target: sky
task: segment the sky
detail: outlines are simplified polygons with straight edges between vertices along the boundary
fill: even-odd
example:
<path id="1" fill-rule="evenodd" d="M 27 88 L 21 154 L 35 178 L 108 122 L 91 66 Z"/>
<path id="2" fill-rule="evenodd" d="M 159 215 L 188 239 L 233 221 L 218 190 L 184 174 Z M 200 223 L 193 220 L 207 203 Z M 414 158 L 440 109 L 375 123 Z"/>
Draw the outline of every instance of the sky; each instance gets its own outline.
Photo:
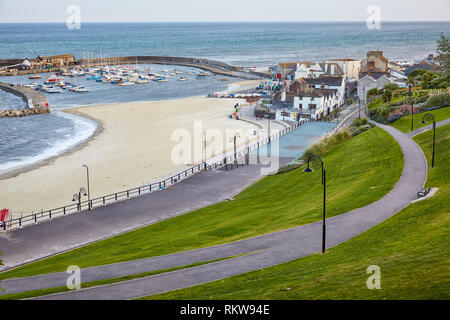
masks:
<path id="1" fill-rule="evenodd" d="M 369 16 L 366 9 L 373 4 L 380 7 L 381 21 L 450 21 L 450 0 L 305 0 L 136 0 L 7 0 L 0 0 L 0 23 L 5 22 L 66 22 L 68 17 L 67 8 L 73 4 L 80 8 L 82 22 L 162 22 L 247 21 L 366 21 Z"/>

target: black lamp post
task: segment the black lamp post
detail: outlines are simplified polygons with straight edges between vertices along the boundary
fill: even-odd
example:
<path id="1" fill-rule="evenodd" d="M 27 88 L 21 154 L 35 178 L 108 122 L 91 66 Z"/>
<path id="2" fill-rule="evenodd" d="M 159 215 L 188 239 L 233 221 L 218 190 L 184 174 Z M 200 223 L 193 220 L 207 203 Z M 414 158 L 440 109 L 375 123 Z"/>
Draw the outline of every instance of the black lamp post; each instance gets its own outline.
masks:
<path id="1" fill-rule="evenodd" d="M 206 162 L 207 154 L 206 149 L 207 145 L 206 136 L 206 132 L 203 132 L 203 148 L 204 165 L 204 169 L 206 170 L 207 166 Z"/>
<path id="2" fill-rule="evenodd" d="M 269 112 L 269 115 L 265 115 L 265 119 L 266 117 L 268 120 L 268 139 L 267 150 L 267 154 L 270 158 L 271 154 L 271 136 L 271 116 Z"/>
<path id="3" fill-rule="evenodd" d="M 239 133 L 237 133 L 233 136 L 235 137 L 229 142 L 233 141 L 234 143 L 234 164 L 235 162 L 236 166 L 238 166 L 237 161 L 237 154 L 236 141 L 237 137 L 240 137 Z"/>
<path id="4" fill-rule="evenodd" d="M 78 201 L 77 206 L 78 211 L 81 211 L 81 200 L 82 196 L 87 196 L 86 190 L 84 188 L 80 188 L 79 193 L 74 195 L 72 200 L 73 202 Z"/>
<path id="5" fill-rule="evenodd" d="M 361 102 L 358 96 L 358 109 L 359 119 L 361 119 L 360 108 L 361 110 L 361 103 L 359 102 Z"/>
<path id="6" fill-rule="evenodd" d="M 426 123 L 426 118 L 431 118 L 433 126 L 433 141 L 432 158 L 432 168 L 434 168 L 435 154 L 435 144 L 436 126 L 436 122 L 433 114 L 429 113 L 428 113 L 424 115 L 421 123 L 424 124 Z"/>
<path id="7" fill-rule="evenodd" d="M 412 93 L 412 86 L 410 83 L 408 87 L 409 89 L 409 96 L 411 104 L 411 133 L 414 129 L 413 130 L 414 126 L 413 121 L 414 117 L 413 119 L 414 113 L 413 104 L 413 100 L 411 99 Z"/>
<path id="8" fill-rule="evenodd" d="M 313 154 L 309 157 L 307 162 L 307 166 L 304 171 L 305 172 L 313 172 L 313 171 L 310 166 L 310 162 L 313 160 L 320 161 L 320 162 L 322 173 L 323 197 L 323 218 L 322 239 L 322 253 L 325 253 L 326 243 L 326 171 L 324 168 L 324 164 L 322 158 L 318 155 Z"/>
<path id="9" fill-rule="evenodd" d="M 88 199 L 88 210 L 91 210 L 90 193 L 90 182 L 89 171 L 89 167 L 87 165 L 83 165 L 83 167 L 85 167 L 87 171 L 87 185 L 88 191 L 87 189 Z"/>

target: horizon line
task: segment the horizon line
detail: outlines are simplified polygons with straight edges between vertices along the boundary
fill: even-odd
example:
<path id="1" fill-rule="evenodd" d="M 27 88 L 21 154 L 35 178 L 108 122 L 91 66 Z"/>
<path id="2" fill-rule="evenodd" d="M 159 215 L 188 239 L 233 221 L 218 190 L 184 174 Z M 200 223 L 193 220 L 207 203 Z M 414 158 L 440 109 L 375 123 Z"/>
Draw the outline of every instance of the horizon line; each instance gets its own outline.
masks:
<path id="1" fill-rule="evenodd" d="M 366 20 L 315 20 L 307 21 L 287 20 L 283 21 L 271 20 L 240 21 L 215 21 L 201 20 L 197 21 L 189 20 L 187 21 L 87 21 L 82 23 L 122 23 L 366 23 Z M 61 23 L 62 24 L 66 23 L 66 21 L 0 21 L 0 24 L 48 24 L 52 23 L 57 24 Z M 450 23 L 450 20 L 385 20 L 384 23 L 404 23 L 408 22 L 435 23 Z"/>

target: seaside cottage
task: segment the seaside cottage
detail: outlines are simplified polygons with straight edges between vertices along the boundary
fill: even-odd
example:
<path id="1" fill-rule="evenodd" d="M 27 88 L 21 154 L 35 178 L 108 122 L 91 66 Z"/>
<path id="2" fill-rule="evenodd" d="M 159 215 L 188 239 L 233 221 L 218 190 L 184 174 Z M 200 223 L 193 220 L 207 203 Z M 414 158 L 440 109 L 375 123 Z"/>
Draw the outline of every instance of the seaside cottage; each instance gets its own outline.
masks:
<path id="1" fill-rule="evenodd" d="M 294 81 L 283 90 L 277 92 L 274 97 L 272 103 L 272 108 L 275 112 L 275 118 L 278 120 L 285 120 L 294 121 L 306 119 L 318 120 L 325 116 L 330 114 L 333 110 L 339 106 L 339 94 L 337 89 L 317 89 L 299 81 Z"/>
<path id="2" fill-rule="evenodd" d="M 366 102 L 366 96 L 368 91 L 374 88 L 378 88 L 379 89 L 383 88 L 385 84 L 394 82 L 394 79 L 391 77 L 388 59 L 383 56 L 383 51 L 369 51 L 366 58 L 361 63 L 361 67 L 358 84 L 357 94 L 360 101 L 365 104 Z"/>
<path id="3" fill-rule="evenodd" d="M 360 73 L 377 72 L 382 72 L 386 74 L 389 74 L 389 62 L 387 58 L 383 56 L 383 51 L 368 51 L 366 59 L 365 59 L 361 62 L 361 66 Z"/>
<path id="4" fill-rule="evenodd" d="M 313 63 L 309 62 L 289 62 L 285 63 L 279 63 L 277 66 L 270 68 L 274 80 L 297 80 L 301 78 L 317 78 L 323 76 L 342 76 L 345 74 L 339 64 L 335 62 L 327 62 L 321 63 L 317 62 Z"/>
<path id="5" fill-rule="evenodd" d="M 341 68 L 338 64 L 334 62 L 316 63 L 303 62 L 297 64 L 296 70 L 294 74 L 294 79 L 296 80 L 302 78 L 317 78 L 323 76 L 343 76 L 344 74 Z"/>
<path id="6" fill-rule="evenodd" d="M 318 78 L 303 78 L 299 80 L 302 84 L 311 88 L 319 89 L 323 90 L 324 89 L 332 89 L 337 91 L 338 98 L 338 102 L 336 108 L 339 107 L 345 103 L 346 94 L 346 82 L 344 77 L 327 76 L 323 76 Z"/>
<path id="7" fill-rule="evenodd" d="M 328 63 L 336 63 L 340 68 L 343 72 L 347 80 L 353 79 L 356 80 L 359 78 L 359 75 L 361 67 L 361 62 L 360 60 L 350 59 L 332 59 L 328 61 L 325 62 Z"/>
<path id="8" fill-rule="evenodd" d="M 32 69 L 39 69 L 48 68 L 69 66 L 73 65 L 75 61 L 75 57 L 73 55 L 69 54 L 64 54 L 66 55 L 47 56 L 43 56 L 43 57 L 38 56 L 37 58 L 31 60 L 31 65 Z"/>

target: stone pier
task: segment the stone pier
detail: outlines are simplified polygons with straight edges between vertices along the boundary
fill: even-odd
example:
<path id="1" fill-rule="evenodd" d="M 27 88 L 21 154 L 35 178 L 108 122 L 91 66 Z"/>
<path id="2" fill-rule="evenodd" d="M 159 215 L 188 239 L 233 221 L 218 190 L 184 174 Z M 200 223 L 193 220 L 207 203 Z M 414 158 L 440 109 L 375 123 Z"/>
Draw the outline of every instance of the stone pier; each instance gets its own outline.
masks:
<path id="1" fill-rule="evenodd" d="M 50 113 L 50 107 L 45 95 L 39 92 L 29 88 L 17 86 L 12 84 L 0 82 L 0 90 L 8 92 L 18 96 L 22 98 L 27 104 L 26 108 L 21 108 L 5 110 L 0 110 L 0 118 L 11 117 L 20 117 L 39 114 Z"/>

